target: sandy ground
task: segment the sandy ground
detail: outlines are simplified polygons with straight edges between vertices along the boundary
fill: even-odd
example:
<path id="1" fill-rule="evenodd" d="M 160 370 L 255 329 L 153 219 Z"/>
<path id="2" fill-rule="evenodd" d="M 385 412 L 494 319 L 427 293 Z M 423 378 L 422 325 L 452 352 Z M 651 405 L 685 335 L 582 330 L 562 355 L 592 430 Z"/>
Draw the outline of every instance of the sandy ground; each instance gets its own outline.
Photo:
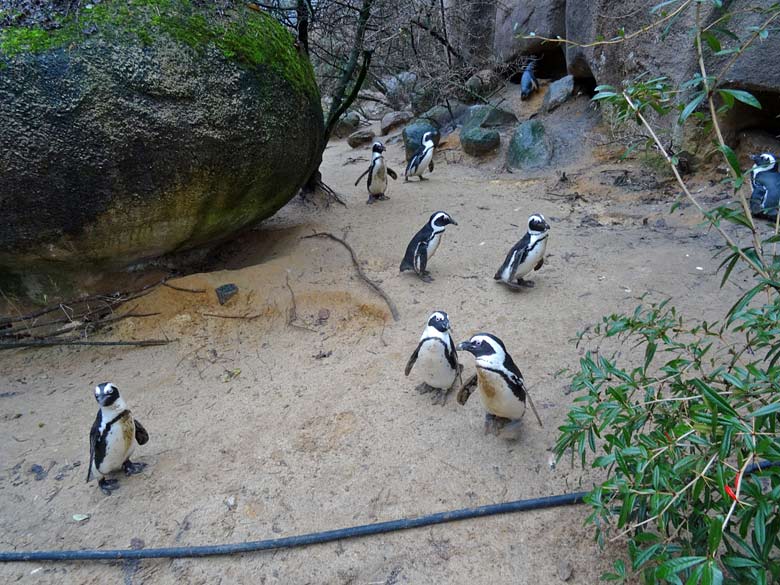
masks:
<path id="1" fill-rule="evenodd" d="M 353 150 L 340 140 L 325 151 L 325 180 L 346 198 L 348 207 L 294 201 L 274 218 L 213 253 L 208 271 L 177 279 L 177 286 L 209 289 L 206 295 L 161 288 L 138 301 L 137 311 L 160 311 L 159 317 L 123 321 L 103 339 L 169 338 L 176 341 L 161 348 L 65 348 L 4 352 L 0 359 L 0 548 L 8 550 L 102 548 L 125 548 L 140 539 L 145 547 L 232 542 L 297 534 L 587 488 L 593 476 L 565 462 L 549 466 L 556 431 L 573 399 L 562 369 L 576 367 L 580 353 L 570 342 L 575 333 L 610 312 L 632 310 L 641 294 L 675 297 L 678 306 L 696 315 L 731 305 L 737 291 L 719 288 L 713 252 L 717 239 L 698 228 L 691 208 L 667 214 L 676 193 L 671 183 L 655 179 L 639 166 L 585 153 L 561 163 L 561 168 L 529 176 L 504 172 L 502 155 L 480 163 L 445 145 L 428 182 L 392 183 L 389 201 L 367 207 L 363 187 L 351 186 L 368 161 L 369 148 Z M 559 583 L 562 564 L 572 568 L 568 583 L 591 584 L 624 552 L 619 544 L 600 552 L 584 522 L 588 508 L 580 507 L 501 516 L 299 549 L 212 559 L 86 564 L 13 564 L 0 566 L 2 583 L 151 583 L 518 584 Z M 442 408 L 414 391 L 417 380 L 402 373 L 430 312 L 439 308 L 449 313 L 457 342 L 480 330 L 500 335 L 524 374 L 545 425 L 541 429 L 529 415 L 516 443 L 482 435 L 483 413 L 476 396 L 463 408 L 452 397 Z M 149 464 L 141 475 L 120 479 L 121 489 L 108 498 L 86 479 L 89 429 L 96 411 L 92 388 L 101 381 L 114 381 L 152 438 L 133 458 Z M 509 247 L 523 235 L 528 214 L 542 211 L 552 226 L 547 262 L 535 276 L 536 287 L 516 294 L 491 280 Z M 397 270 L 407 242 L 433 211 L 446 209 L 460 224 L 450 227 L 429 266 L 435 279 L 430 285 Z M 365 270 L 396 302 L 402 319 L 394 323 L 383 301 L 358 279 L 346 250 L 333 241 L 300 238 L 317 230 L 344 236 L 356 250 Z M 236 282 L 241 292 L 224 307 L 216 303 L 213 286 Z M 387 155 L 393 167 L 402 170 L 402 146 L 391 137 Z M 706 200 L 719 198 L 719 188 L 701 180 L 693 182 Z M 466 376 L 474 370 L 473 357 L 462 355 Z M 288 325 L 293 289 L 297 319 Z M 39 480 L 29 471 L 34 464 L 45 469 Z"/>

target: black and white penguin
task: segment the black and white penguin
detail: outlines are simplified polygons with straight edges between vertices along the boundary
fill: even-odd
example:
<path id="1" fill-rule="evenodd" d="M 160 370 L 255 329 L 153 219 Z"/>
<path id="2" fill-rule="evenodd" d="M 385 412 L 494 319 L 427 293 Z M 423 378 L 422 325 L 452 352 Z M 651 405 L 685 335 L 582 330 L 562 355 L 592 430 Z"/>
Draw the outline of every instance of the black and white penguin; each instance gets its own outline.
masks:
<path id="1" fill-rule="evenodd" d="M 426 169 L 433 173 L 434 168 L 433 155 L 434 151 L 433 132 L 427 132 L 423 135 L 421 145 L 408 163 L 405 172 L 405 183 L 412 176 L 418 176 L 421 181 L 425 180 L 423 176 Z"/>
<path id="2" fill-rule="evenodd" d="M 528 62 L 523 71 L 521 79 L 521 101 L 529 98 L 531 94 L 539 89 L 539 85 L 535 75 L 536 60 L 532 60 Z"/>
<path id="3" fill-rule="evenodd" d="M 412 369 L 416 365 L 416 372 L 424 381 L 415 388 L 421 393 L 434 392 L 433 403 L 445 405 L 448 394 L 463 368 L 458 361 L 455 346 L 451 336 L 449 319 L 447 314 L 442 311 L 435 311 L 429 318 L 416 349 L 409 359 L 404 374 L 408 377 Z"/>
<path id="4" fill-rule="evenodd" d="M 109 495 L 119 487 L 116 479 L 105 479 L 106 475 L 121 468 L 128 476 L 139 473 L 146 467 L 146 463 L 133 463 L 129 459 L 137 445 L 142 445 L 148 443 L 149 435 L 141 423 L 133 418 L 117 387 L 111 383 L 102 383 L 95 387 L 95 397 L 100 407 L 90 432 L 90 461 L 87 482 L 95 475 L 100 477 L 98 484 L 103 493 Z"/>
<path id="5" fill-rule="evenodd" d="M 750 201 L 751 213 L 755 216 L 775 220 L 778 215 L 778 208 L 780 204 L 780 175 L 776 158 L 769 153 L 750 156 L 755 163 L 751 171 L 751 182 L 753 188 Z"/>
<path id="6" fill-rule="evenodd" d="M 390 199 L 385 194 L 387 187 L 387 178 L 388 174 L 394 180 L 398 179 L 396 172 L 387 166 L 383 154 L 385 147 L 381 142 L 377 141 L 372 145 L 372 160 L 368 169 L 355 181 L 355 187 L 364 176 L 368 175 L 367 182 L 367 188 L 369 195 L 368 199 L 366 203 L 371 204 L 376 201 Z"/>
<path id="7" fill-rule="evenodd" d="M 502 436 L 510 436 L 518 430 L 520 420 L 525 415 L 527 392 L 522 374 L 507 351 L 503 342 L 496 336 L 488 333 L 479 333 L 458 345 L 456 349 L 466 351 L 473 354 L 476 360 L 477 374 L 463 386 L 458 395 L 457 399 L 460 404 L 465 404 L 476 384 L 483 405 L 487 412 L 484 432 L 498 434 L 503 426 Z"/>
<path id="8" fill-rule="evenodd" d="M 521 240 L 512 247 L 493 279 L 501 282 L 514 289 L 518 289 L 522 286 L 532 287 L 535 283 L 522 279 L 533 270 L 538 270 L 543 266 L 550 227 L 542 214 L 537 213 L 530 216 L 528 220 L 528 230 Z M 516 278 L 517 284 L 513 282 Z"/>
<path id="9" fill-rule="evenodd" d="M 433 280 L 427 269 L 427 263 L 437 250 L 442 235 L 448 224 L 459 225 L 445 212 L 439 211 L 432 214 L 427 224 L 417 232 L 408 245 L 400 267 L 401 272 L 412 270 L 425 282 L 429 282 Z"/>

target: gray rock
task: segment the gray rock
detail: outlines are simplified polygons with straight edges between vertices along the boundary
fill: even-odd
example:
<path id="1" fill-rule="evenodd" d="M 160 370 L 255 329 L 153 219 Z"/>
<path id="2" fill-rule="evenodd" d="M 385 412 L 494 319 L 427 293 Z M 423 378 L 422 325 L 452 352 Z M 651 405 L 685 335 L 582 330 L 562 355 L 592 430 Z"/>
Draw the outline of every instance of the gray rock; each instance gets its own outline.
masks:
<path id="1" fill-rule="evenodd" d="M 224 305 L 234 296 L 238 293 L 238 286 L 232 283 L 228 283 L 220 286 L 215 289 L 215 292 L 220 305 Z"/>
<path id="2" fill-rule="evenodd" d="M 352 148 L 356 148 L 367 143 L 370 143 L 374 141 L 375 135 L 374 131 L 369 128 L 364 128 L 357 131 L 349 135 L 347 142 Z"/>
<path id="3" fill-rule="evenodd" d="M 538 36 L 567 38 L 566 19 L 566 12 L 570 4 L 585 4 L 585 2 L 566 2 L 566 0 L 515 0 L 511 2 L 498 3 L 495 22 L 494 49 L 495 56 L 504 61 L 522 54 L 538 53 L 551 50 L 561 50 L 556 46 L 542 43 L 541 39 L 522 39 L 523 36 L 532 32 Z M 611 14 L 614 9 L 606 12 L 602 14 Z"/>
<path id="4" fill-rule="evenodd" d="M 574 89 L 574 78 L 571 74 L 557 80 L 550 85 L 544 98 L 543 107 L 545 111 L 552 111 L 562 104 L 572 96 Z"/>
<path id="5" fill-rule="evenodd" d="M 548 165 L 552 158 L 553 148 L 546 134 L 545 128 L 539 120 L 533 119 L 519 125 L 515 131 L 509 145 L 507 156 L 507 163 L 510 168 L 533 169 Z"/>
<path id="6" fill-rule="evenodd" d="M 403 72 L 393 76 L 389 76 L 382 79 L 387 100 L 396 110 L 401 110 L 410 105 L 418 80 L 416 74 L 409 72 Z"/>
<path id="7" fill-rule="evenodd" d="M 394 129 L 409 122 L 414 116 L 410 113 L 405 111 L 389 112 L 382 119 L 380 125 L 381 131 L 381 135 L 386 135 Z"/>
<path id="8" fill-rule="evenodd" d="M 356 112 L 348 112 L 342 116 L 336 124 L 333 131 L 333 135 L 337 138 L 345 138 L 358 129 L 361 120 L 360 115 Z"/>
<path id="9" fill-rule="evenodd" d="M 54 282 L 62 294 L 72 294 L 84 276 L 122 268 L 138 261 L 218 241 L 272 214 L 293 197 L 318 165 L 323 145 L 323 116 L 313 72 L 307 59 L 296 50 L 293 36 L 271 18 L 242 9 L 241 18 L 254 24 L 249 35 L 242 23 L 211 8 L 202 8 L 204 19 L 184 19 L 184 0 L 176 0 L 155 10 L 111 11 L 124 3 L 104 4 L 102 23 L 89 36 L 79 32 L 91 22 L 86 10 L 57 30 L 50 47 L 16 52 L 0 42 L 0 207 L 4 212 L 0 231 L 0 273 L 15 275 L 14 285 L 23 293 Z M 197 41 L 204 45 L 195 48 L 180 39 L 197 20 Z M 178 32 L 174 36 L 151 22 L 152 18 Z M 228 49 L 227 37 L 244 44 Z M 142 42 L 135 31 L 149 29 Z"/>
<path id="10" fill-rule="evenodd" d="M 465 128 L 465 126 L 460 135 L 460 139 L 463 150 L 468 154 L 474 156 L 482 156 L 491 152 L 498 148 L 500 144 L 500 134 L 495 130 L 477 127 Z"/>
<path id="11" fill-rule="evenodd" d="M 463 122 L 463 127 L 484 127 L 488 128 L 504 126 L 512 124 L 516 124 L 518 120 L 515 114 L 503 109 L 487 105 L 476 105 L 469 108 L 468 113 Z"/>
<path id="12" fill-rule="evenodd" d="M 427 121 L 423 120 L 416 120 L 405 127 L 402 133 L 405 149 L 406 161 L 410 160 L 422 143 L 422 137 L 427 132 L 434 132 L 433 140 L 435 145 L 438 145 L 440 138 L 439 130 L 434 125 Z"/>
<path id="13" fill-rule="evenodd" d="M 387 105 L 388 99 L 384 93 L 378 91 L 362 89 L 358 98 L 360 109 L 366 116 L 369 120 L 380 120 L 384 115 L 394 110 Z"/>
<path id="14" fill-rule="evenodd" d="M 567 561 L 562 561 L 558 563 L 557 571 L 559 579 L 564 582 L 568 581 L 572 578 L 573 572 L 572 565 Z"/>
<path id="15" fill-rule="evenodd" d="M 437 105 L 417 117 L 419 119 L 428 121 L 439 129 L 450 127 L 454 127 L 459 124 L 468 112 L 469 108 L 464 104 L 457 102 L 451 102 L 449 110 L 446 106 L 441 105 Z"/>
<path id="16" fill-rule="evenodd" d="M 466 81 L 465 86 L 468 90 L 464 96 L 464 101 L 471 102 L 475 101 L 479 97 L 486 98 L 502 84 L 502 79 L 497 73 L 490 69 L 486 69 L 480 71 L 473 75 Z"/>

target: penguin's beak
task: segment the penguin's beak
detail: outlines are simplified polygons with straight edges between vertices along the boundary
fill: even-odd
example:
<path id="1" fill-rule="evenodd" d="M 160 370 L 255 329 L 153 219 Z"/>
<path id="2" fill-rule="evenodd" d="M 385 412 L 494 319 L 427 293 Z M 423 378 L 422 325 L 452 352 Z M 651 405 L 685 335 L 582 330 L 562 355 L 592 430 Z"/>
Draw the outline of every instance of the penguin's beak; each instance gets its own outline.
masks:
<path id="1" fill-rule="evenodd" d="M 758 164 L 761 160 L 761 155 L 750 155 L 750 157 L 749 157 L 754 163 Z"/>
<path id="2" fill-rule="evenodd" d="M 473 343 L 469 340 L 462 342 L 458 344 L 456 349 L 460 351 L 467 351 L 471 353 L 473 353 L 474 349 Z"/>
<path id="3" fill-rule="evenodd" d="M 450 218 L 450 222 L 452 225 L 456 225 L 457 227 L 458 223 L 452 218 Z"/>
<path id="4" fill-rule="evenodd" d="M 550 228 L 550 226 L 545 220 L 544 224 L 545 230 L 549 230 Z"/>

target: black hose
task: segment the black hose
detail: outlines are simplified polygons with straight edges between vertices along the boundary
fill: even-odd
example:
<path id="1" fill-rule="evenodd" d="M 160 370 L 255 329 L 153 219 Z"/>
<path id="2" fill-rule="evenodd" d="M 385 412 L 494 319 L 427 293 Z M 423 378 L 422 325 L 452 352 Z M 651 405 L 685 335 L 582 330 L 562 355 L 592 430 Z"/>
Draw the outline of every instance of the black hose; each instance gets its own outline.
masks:
<path id="1" fill-rule="evenodd" d="M 236 554 L 282 548 L 290 548 L 403 530 L 468 519 L 515 512 L 543 509 L 582 503 L 588 492 L 576 492 L 567 494 L 500 503 L 433 514 L 424 516 L 364 525 L 322 532 L 311 533 L 298 536 L 230 544 L 142 549 L 89 550 L 10 552 L 0 552 L 0 562 L 46 561 L 127 560 L 159 558 L 186 558 Z M 780 461 L 774 462 L 765 461 L 752 464 L 745 469 L 744 476 L 767 468 L 780 466 Z"/>
<path id="2" fill-rule="evenodd" d="M 281 538 L 230 544 L 146 549 L 84 550 L 56 551 L 0 552 L 0 562 L 39 561 L 111 560 L 134 559 L 199 557 L 243 553 L 282 548 L 289 548 L 396 531 L 491 515 L 548 508 L 582 503 L 584 497 L 588 492 L 575 493 L 494 504 L 445 512 L 414 518 L 410 518 L 364 525 L 328 531 Z"/>

